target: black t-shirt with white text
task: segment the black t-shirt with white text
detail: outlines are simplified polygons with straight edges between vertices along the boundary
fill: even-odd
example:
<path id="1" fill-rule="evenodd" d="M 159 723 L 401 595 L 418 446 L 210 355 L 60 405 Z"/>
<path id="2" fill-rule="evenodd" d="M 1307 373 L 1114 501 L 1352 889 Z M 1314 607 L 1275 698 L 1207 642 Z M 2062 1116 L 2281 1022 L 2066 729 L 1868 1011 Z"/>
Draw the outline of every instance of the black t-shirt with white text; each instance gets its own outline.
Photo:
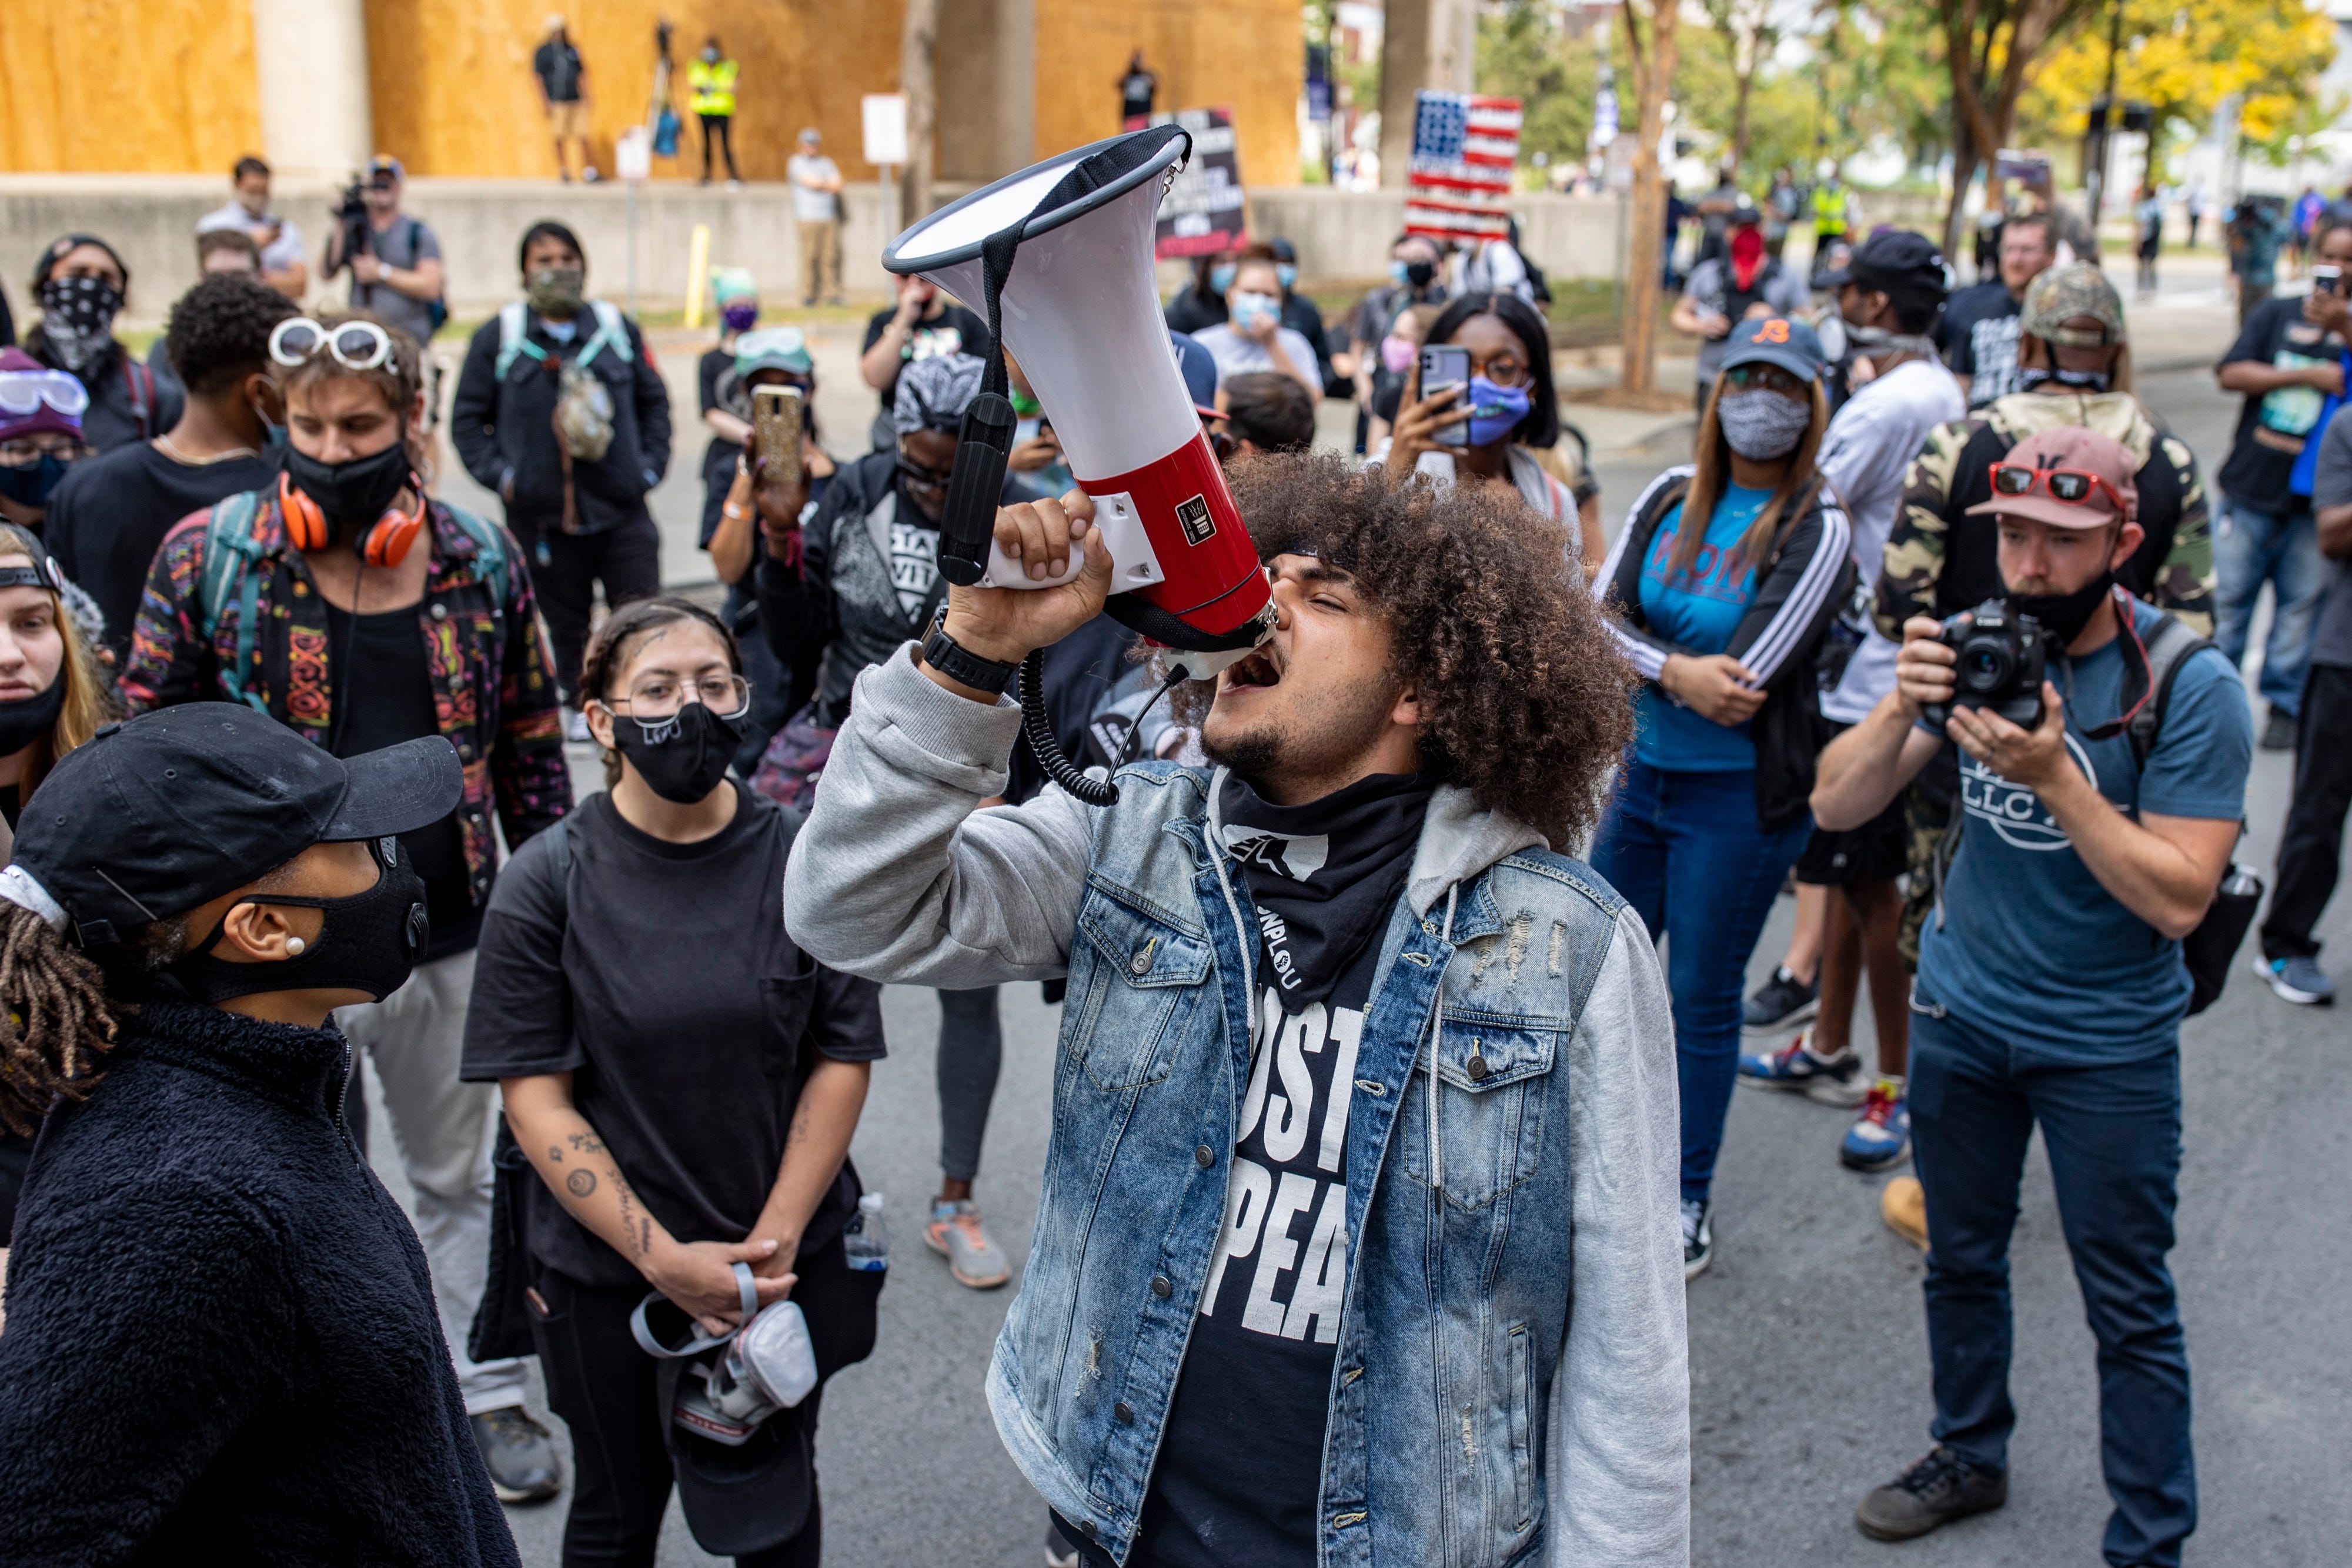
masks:
<path id="1" fill-rule="evenodd" d="M 1995 279 L 1953 294 L 1937 323 L 1936 337 L 1945 349 L 1948 365 L 1956 375 L 1970 377 L 1969 401 L 1970 408 L 1980 408 L 2017 390 L 2017 355 L 2021 305 L 2006 285 Z"/>
<path id="2" fill-rule="evenodd" d="M 1231 777 L 1220 799 L 1224 842 L 1243 866 L 1261 925 L 1261 1024 L 1240 1113 L 1223 1233 L 1170 1406 L 1133 1559 L 1152 1568 L 1315 1568 L 1324 1440 L 1349 1265 L 1347 1135 L 1357 1059 L 1384 930 L 1411 864 L 1431 786 L 1414 776 L 1379 775 L 1303 807 L 1276 807 Z"/>
<path id="3" fill-rule="evenodd" d="M 940 316 L 917 319 L 901 351 L 900 369 L 908 361 L 960 352 L 984 359 L 992 352 L 985 319 L 963 306 L 944 301 Z M 861 346 L 861 355 L 878 342 L 897 312 L 887 308 L 871 315 Z M 889 384 L 879 390 L 879 413 L 886 421 L 893 411 L 898 371 L 894 370 Z"/>
<path id="4" fill-rule="evenodd" d="M 2308 510 L 2309 497 L 2293 493 L 2288 482 L 2306 440 L 2315 434 L 2326 395 L 2315 387 L 2297 384 L 2244 396 L 2231 450 L 2217 478 L 2230 502 L 2284 516 Z M 2303 297 L 2272 299 L 2255 309 L 2220 364 L 2250 361 L 2283 371 L 2336 364 L 2346 347 L 2340 340 L 2303 318 Z"/>

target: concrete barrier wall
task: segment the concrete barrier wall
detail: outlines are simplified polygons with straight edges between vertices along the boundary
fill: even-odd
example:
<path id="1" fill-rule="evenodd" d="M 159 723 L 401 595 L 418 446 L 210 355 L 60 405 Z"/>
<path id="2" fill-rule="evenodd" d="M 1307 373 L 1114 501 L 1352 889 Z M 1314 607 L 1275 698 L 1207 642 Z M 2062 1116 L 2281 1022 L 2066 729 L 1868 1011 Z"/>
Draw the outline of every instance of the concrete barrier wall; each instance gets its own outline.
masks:
<path id="1" fill-rule="evenodd" d="M 30 314 L 26 286 L 37 256 L 50 240 L 69 231 L 96 234 L 117 246 L 132 276 L 129 323 L 153 323 L 196 277 L 193 234 L 197 218 L 228 200 L 225 182 L 196 176 L 0 175 L 0 278 L 20 319 Z M 551 217 L 574 228 L 588 254 L 593 291 L 624 300 L 628 282 L 629 199 L 622 185 L 418 178 L 408 184 L 403 209 L 432 227 L 443 247 L 450 308 L 456 316 L 483 316 L 516 296 L 516 246 L 530 222 Z M 749 185 L 738 192 L 651 182 L 638 190 L 635 227 L 639 298 L 647 308 L 677 308 L 685 298 L 692 229 L 701 224 L 711 228 L 709 265 L 749 267 L 772 304 L 798 303 L 802 280 L 798 238 L 782 183 Z M 878 259 L 886 235 L 880 187 L 848 185 L 842 240 L 845 284 L 854 295 L 880 296 L 888 287 Z M 314 272 L 327 235 L 333 188 L 280 185 L 276 208 L 300 227 Z M 941 185 L 943 201 L 968 187 Z M 341 280 L 324 293 L 341 298 Z"/>
<path id="2" fill-rule="evenodd" d="M 133 276 L 129 323 L 155 323 L 196 277 L 193 237 L 196 218 L 227 201 L 226 183 L 206 176 L 0 175 L 0 278 L 20 317 L 29 314 L 26 283 L 41 248 L 57 235 L 79 231 L 103 235 L 119 249 Z M 404 209 L 433 227 L 442 245 L 453 314 L 478 318 L 516 296 L 516 244 L 530 223 L 549 216 L 572 226 L 588 252 L 592 289 L 608 298 L 625 299 L 628 281 L 629 197 L 623 185 L 419 177 L 409 183 Z M 798 238 L 782 183 L 755 183 L 733 193 L 656 181 L 639 187 L 635 208 L 638 299 L 647 308 L 675 308 L 684 300 L 692 229 L 705 224 L 711 229 L 710 265 L 749 267 L 771 304 L 798 303 L 802 283 Z M 1251 197 L 1252 232 L 1292 239 L 1307 279 L 1374 279 L 1386 274 L 1389 246 L 1402 224 L 1402 193 L 1294 187 L 1258 189 Z M 1623 252 L 1626 204 L 1618 198 L 1537 194 L 1514 202 L 1528 251 L 1553 277 L 1613 277 Z M 843 249 L 845 283 L 853 295 L 878 298 L 889 286 L 878 262 L 886 234 L 880 187 L 853 184 L 846 189 Z M 314 267 L 326 238 L 334 188 L 280 183 L 276 207 L 300 226 Z M 1163 287 L 1175 287 L 1184 268 L 1163 267 Z M 942 201 L 969 187 L 942 184 Z M 326 294 L 341 298 L 340 280 Z"/>

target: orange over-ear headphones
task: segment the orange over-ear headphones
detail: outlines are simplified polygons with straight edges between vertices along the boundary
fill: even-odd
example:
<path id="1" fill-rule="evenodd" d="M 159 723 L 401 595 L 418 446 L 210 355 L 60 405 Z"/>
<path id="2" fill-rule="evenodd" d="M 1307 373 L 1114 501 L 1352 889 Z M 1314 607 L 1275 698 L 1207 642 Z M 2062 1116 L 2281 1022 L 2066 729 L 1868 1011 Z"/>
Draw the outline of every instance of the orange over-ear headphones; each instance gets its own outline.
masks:
<path id="1" fill-rule="evenodd" d="M 402 560 L 423 526 L 426 511 L 423 485 L 412 475 L 409 481 L 419 496 L 417 508 L 412 515 L 389 507 L 358 541 L 358 552 L 368 566 L 393 567 Z M 325 548 L 333 538 L 333 529 L 314 500 L 281 473 L 278 490 L 289 540 L 299 549 L 312 550 Z"/>

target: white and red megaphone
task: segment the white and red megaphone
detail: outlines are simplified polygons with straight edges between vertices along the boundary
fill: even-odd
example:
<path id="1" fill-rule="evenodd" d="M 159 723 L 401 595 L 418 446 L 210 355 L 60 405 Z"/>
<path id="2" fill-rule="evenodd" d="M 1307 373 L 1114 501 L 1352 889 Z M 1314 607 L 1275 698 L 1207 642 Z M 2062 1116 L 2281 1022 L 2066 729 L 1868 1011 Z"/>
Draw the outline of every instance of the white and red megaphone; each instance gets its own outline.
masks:
<path id="1" fill-rule="evenodd" d="M 1272 631 L 1270 589 L 1177 367 L 1154 284 L 1152 232 L 1159 202 L 1192 147 L 1188 134 L 1170 124 L 1137 131 L 1065 153 L 973 193 L 914 225 L 886 248 L 882 263 L 892 273 L 919 275 L 984 314 L 1021 366 L 1051 422 L 1071 472 L 1096 504 L 1096 520 L 1115 563 L 1107 612 L 1151 641 L 1178 651 L 1186 675 L 1201 679 L 1237 660 Z M 992 362 L 989 382 L 968 415 L 941 528 L 940 568 L 950 582 L 1029 589 L 1068 580 L 1082 566 L 1075 558 L 1064 578 L 1034 580 L 992 546 L 992 520 L 1013 425 L 1000 364 Z"/>

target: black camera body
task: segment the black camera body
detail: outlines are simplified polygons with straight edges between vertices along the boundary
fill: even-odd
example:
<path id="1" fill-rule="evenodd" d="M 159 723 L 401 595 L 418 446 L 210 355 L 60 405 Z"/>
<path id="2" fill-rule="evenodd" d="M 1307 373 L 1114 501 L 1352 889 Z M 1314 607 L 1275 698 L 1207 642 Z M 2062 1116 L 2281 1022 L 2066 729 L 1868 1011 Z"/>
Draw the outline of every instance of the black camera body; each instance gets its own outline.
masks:
<path id="1" fill-rule="evenodd" d="M 1989 709 L 2024 729 L 2038 727 L 2042 716 L 2042 689 L 2046 667 L 2043 630 L 2033 617 L 2013 612 L 2003 601 L 1992 598 L 1969 612 L 1944 620 L 1937 639 L 1955 651 L 1956 693 L 1950 705 L 1926 704 L 1922 715 L 1938 729 L 1946 724 L 1950 707 Z"/>
<path id="2" fill-rule="evenodd" d="M 354 175 L 330 214 L 339 229 L 341 243 L 334 258 L 334 266 L 325 276 L 331 277 L 348 267 L 354 256 L 369 253 L 373 232 L 364 196 L 365 182 L 362 176 Z"/>

